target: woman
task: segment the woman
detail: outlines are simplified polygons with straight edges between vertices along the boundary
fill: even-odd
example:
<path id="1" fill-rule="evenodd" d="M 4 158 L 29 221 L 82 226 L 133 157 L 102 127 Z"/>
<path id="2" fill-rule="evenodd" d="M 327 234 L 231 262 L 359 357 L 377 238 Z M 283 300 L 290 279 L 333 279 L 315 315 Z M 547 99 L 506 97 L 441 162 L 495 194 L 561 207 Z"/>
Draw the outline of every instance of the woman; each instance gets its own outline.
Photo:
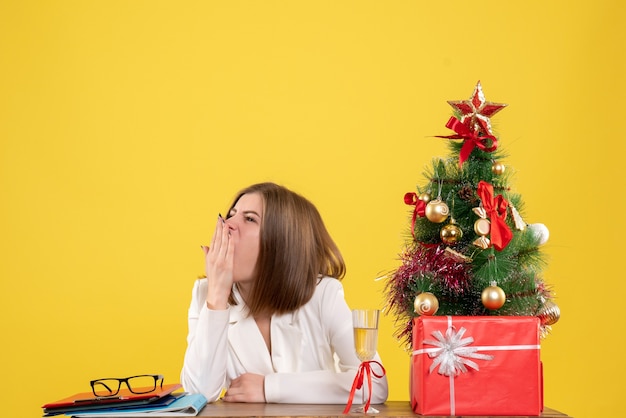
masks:
<path id="1" fill-rule="evenodd" d="M 327 231 L 315 206 L 302 196 L 274 183 L 260 183 L 242 190 L 235 199 L 225 220 L 219 216 L 210 247 L 202 247 L 206 258 L 206 278 L 195 282 L 188 316 L 189 328 L 181 381 L 186 391 L 204 394 L 211 403 L 222 396 L 225 402 L 307 403 L 346 403 L 360 362 L 354 350 L 351 312 L 345 301 L 341 280 L 345 274 L 345 265 L 340 252 Z M 373 378 L 372 404 L 386 401 L 388 390 L 386 377 Z M 354 399 L 362 399 L 360 389 Z"/>

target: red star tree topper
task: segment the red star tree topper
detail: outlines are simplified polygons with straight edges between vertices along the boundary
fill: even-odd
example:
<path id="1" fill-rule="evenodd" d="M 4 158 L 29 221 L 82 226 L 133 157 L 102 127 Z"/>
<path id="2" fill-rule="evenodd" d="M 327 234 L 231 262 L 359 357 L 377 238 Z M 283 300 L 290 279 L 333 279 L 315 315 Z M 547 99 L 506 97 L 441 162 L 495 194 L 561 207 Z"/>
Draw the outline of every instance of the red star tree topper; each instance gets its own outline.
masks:
<path id="1" fill-rule="evenodd" d="M 451 106 L 462 114 L 460 122 L 467 126 L 471 130 L 477 133 L 481 132 L 488 135 L 493 135 L 491 129 L 490 118 L 502 109 L 508 104 L 500 103 L 495 103 L 486 101 L 480 81 L 478 81 L 473 93 L 469 100 L 453 101 L 447 101 Z"/>

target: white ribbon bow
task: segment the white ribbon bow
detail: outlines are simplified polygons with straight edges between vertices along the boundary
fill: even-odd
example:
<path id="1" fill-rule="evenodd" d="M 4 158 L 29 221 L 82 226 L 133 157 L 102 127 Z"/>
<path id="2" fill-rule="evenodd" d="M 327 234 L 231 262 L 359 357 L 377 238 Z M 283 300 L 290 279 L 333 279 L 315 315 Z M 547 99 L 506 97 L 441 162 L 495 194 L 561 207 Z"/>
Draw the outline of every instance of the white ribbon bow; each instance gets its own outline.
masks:
<path id="1" fill-rule="evenodd" d="M 485 354 L 475 353 L 479 349 L 475 347 L 467 347 L 474 341 L 473 337 L 462 338 L 467 329 L 462 327 L 457 333 L 454 328 L 450 326 L 446 331 L 445 336 L 438 330 L 431 333 L 437 340 L 424 340 L 423 344 L 433 345 L 439 348 L 435 349 L 427 349 L 429 357 L 435 359 L 430 367 L 429 372 L 432 372 L 439 365 L 438 373 L 449 377 L 464 373 L 468 371 L 467 366 L 478 371 L 479 369 L 478 365 L 470 359 L 492 360 L 494 356 Z"/>

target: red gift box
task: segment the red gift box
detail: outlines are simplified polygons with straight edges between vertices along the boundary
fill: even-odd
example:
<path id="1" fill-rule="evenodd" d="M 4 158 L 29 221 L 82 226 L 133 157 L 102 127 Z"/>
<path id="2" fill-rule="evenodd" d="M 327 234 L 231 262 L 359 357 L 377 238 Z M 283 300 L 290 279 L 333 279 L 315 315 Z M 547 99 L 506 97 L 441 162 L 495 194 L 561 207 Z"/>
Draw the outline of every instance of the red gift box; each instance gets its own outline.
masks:
<path id="1" fill-rule="evenodd" d="M 413 351 L 410 380 L 411 404 L 414 412 L 424 415 L 514 415 L 539 416 L 543 408 L 542 366 L 540 361 L 539 318 L 522 316 L 423 316 L 415 319 L 413 326 Z"/>

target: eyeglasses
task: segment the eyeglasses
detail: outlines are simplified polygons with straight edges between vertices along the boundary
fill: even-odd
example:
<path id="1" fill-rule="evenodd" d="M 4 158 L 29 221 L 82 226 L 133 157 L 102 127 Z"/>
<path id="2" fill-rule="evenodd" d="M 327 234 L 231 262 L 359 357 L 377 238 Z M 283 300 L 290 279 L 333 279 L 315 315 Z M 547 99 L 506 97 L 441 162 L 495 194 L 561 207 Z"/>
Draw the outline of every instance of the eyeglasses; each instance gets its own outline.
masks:
<path id="1" fill-rule="evenodd" d="M 142 394 L 149 393 L 157 389 L 157 383 L 161 389 L 163 385 L 164 376 L 160 375 L 137 375 L 124 378 L 108 378 L 98 379 L 90 381 L 90 385 L 95 396 L 100 397 L 110 397 L 118 394 L 123 383 L 125 383 L 131 393 L 136 394 Z"/>

